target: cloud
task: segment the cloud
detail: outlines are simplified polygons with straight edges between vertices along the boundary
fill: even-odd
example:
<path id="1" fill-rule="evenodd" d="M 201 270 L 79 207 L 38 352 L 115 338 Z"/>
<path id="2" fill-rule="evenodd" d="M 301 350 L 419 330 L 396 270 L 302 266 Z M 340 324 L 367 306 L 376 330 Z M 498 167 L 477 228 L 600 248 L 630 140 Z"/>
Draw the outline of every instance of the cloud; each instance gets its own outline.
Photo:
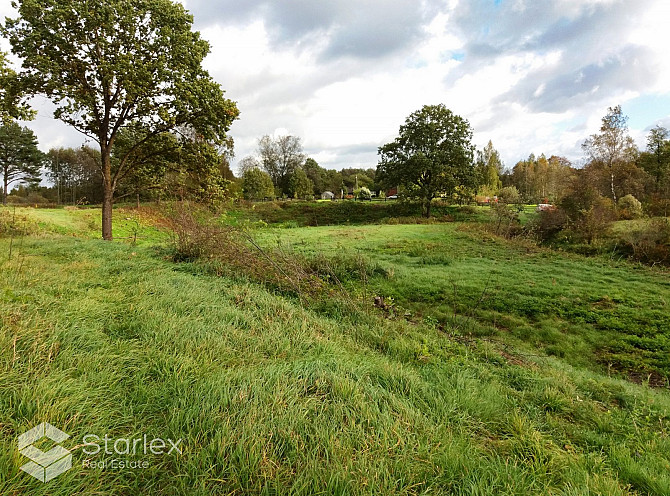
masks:
<path id="1" fill-rule="evenodd" d="M 424 36 L 423 26 L 438 12 L 441 1 L 425 0 L 421 2 L 410 2 L 403 0 L 377 0 L 373 2 L 361 2 L 357 0 L 346 0 L 322 2 L 311 0 L 288 0 L 277 2 L 259 0 L 246 2 L 231 1 L 213 2 L 206 0 L 186 0 L 186 7 L 196 14 L 196 23 L 201 29 L 215 25 L 226 27 L 261 20 L 266 27 L 271 43 L 281 49 L 288 47 L 299 49 L 309 48 L 315 43 L 323 46 L 321 60 L 326 61 L 346 57 L 373 59 L 387 56 L 410 46 Z"/>
<path id="2" fill-rule="evenodd" d="M 571 108 L 577 108 L 594 100 L 606 100 L 617 94 L 629 91 L 637 91 L 654 82 L 656 78 L 653 68 L 654 62 L 653 52 L 644 47 L 629 45 L 616 54 L 602 61 L 590 63 L 584 66 L 570 69 L 559 63 L 550 68 L 544 67 L 532 71 L 509 91 L 497 98 L 494 102 L 517 102 L 523 104 L 532 112 L 544 112 L 561 113 Z"/>
<path id="3" fill-rule="evenodd" d="M 306 152 L 327 167 L 376 166 L 378 146 L 393 139 L 407 116 L 424 105 L 442 103 L 470 121 L 475 131 L 474 142 L 482 148 L 490 138 L 509 166 L 531 153 L 562 154 L 578 162 L 581 155 L 580 143 L 590 134 L 595 133 L 608 106 L 619 104 L 639 117 L 631 120 L 632 134 L 639 137 L 650 123 L 670 122 L 670 112 L 663 103 L 670 99 L 670 63 L 665 52 L 670 44 L 670 31 L 666 27 L 670 6 L 666 0 L 556 0 L 548 3 L 531 0 L 379 0 L 364 2 L 357 0 L 247 0 L 181 0 L 194 15 L 195 26 L 213 47 L 204 65 L 238 105 L 242 116 L 232 127 L 238 160 L 254 152 L 258 138 L 280 127 L 302 138 Z M 36 129 L 42 147 L 60 144 L 79 146 L 83 137 L 51 119 L 51 106 L 41 104 L 39 119 L 30 125 Z M 12 14 L 0 6 L 0 14 Z"/>

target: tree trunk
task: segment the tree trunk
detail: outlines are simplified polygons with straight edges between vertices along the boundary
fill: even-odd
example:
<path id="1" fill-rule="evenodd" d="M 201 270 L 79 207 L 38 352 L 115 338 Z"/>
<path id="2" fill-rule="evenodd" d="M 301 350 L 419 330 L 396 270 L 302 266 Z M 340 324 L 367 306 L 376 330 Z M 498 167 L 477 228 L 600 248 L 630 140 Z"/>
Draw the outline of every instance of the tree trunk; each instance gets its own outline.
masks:
<path id="1" fill-rule="evenodd" d="M 140 207 L 140 195 L 138 191 L 136 194 L 136 208 L 139 209 Z"/>
<path id="2" fill-rule="evenodd" d="M 423 212 L 423 216 L 426 218 L 430 218 L 431 212 L 431 208 L 432 198 L 426 198 L 428 199 L 424 199 Z"/>
<path id="3" fill-rule="evenodd" d="M 6 205 L 7 203 L 7 198 L 8 190 L 7 192 L 8 186 L 8 181 L 7 176 L 5 173 L 4 179 L 4 183 L 2 201 L 3 205 Z"/>
<path id="4" fill-rule="evenodd" d="M 614 173 L 612 169 L 610 174 L 611 178 L 611 190 L 615 207 L 616 207 L 617 201 L 617 199 L 615 191 L 615 183 L 614 185 L 615 180 Z"/>
<path id="5" fill-rule="evenodd" d="M 113 237 L 112 232 L 113 193 L 113 188 L 111 176 L 111 150 L 101 147 L 103 175 L 103 192 L 102 215 L 102 236 L 104 240 L 112 241 Z"/>

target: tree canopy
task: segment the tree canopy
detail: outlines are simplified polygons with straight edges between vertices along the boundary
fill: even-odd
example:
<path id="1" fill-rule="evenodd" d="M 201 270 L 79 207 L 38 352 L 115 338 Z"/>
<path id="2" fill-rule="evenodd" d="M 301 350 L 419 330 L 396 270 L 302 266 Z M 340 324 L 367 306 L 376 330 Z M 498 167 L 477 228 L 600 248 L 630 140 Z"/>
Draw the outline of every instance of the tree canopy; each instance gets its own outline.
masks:
<path id="1" fill-rule="evenodd" d="M 453 113 L 443 105 L 426 106 L 410 115 L 399 131 L 399 136 L 394 141 L 379 148 L 380 160 L 377 169 L 377 180 L 389 187 L 400 185 L 405 186 L 407 195 L 419 198 L 423 201 L 423 215 L 429 218 L 431 201 L 439 194 L 452 194 L 458 186 L 475 187 L 474 148 L 471 143 L 472 131 L 468 121 Z"/>
<path id="2" fill-rule="evenodd" d="M 493 146 L 490 139 L 487 145 L 483 150 L 477 152 L 477 161 L 476 166 L 477 180 L 482 194 L 490 196 L 496 195 L 502 187 L 502 183 L 500 177 L 503 171 L 503 164 L 498 151 Z"/>
<path id="3" fill-rule="evenodd" d="M 68 203 L 76 204 L 82 202 L 100 202 L 102 198 L 102 179 L 100 169 L 100 151 L 93 148 L 86 146 L 77 149 L 69 148 L 53 148 L 49 150 L 44 164 L 46 176 L 54 185 L 57 204 Z"/>
<path id="4" fill-rule="evenodd" d="M 15 119 L 25 120 L 29 120 L 33 118 L 34 114 L 25 101 L 25 95 L 21 88 L 15 71 L 9 65 L 6 52 L 0 52 L 0 122 L 5 123 Z"/>
<path id="5" fill-rule="evenodd" d="M 609 107 L 608 112 L 603 118 L 599 134 L 592 135 L 583 143 L 582 147 L 591 161 L 597 166 L 601 166 L 609 177 L 610 193 L 615 205 L 617 201 L 616 181 L 618 172 L 632 163 L 636 159 L 637 149 L 633 140 L 628 131 L 628 117 L 623 114 L 621 106 Z"/>
<path id="6" fill-rule="evenodd" d="M 275 138 L 265 135 L 259 140 L 258 147 L 258 153 L 260 157 L 260 162 L 264 170 L 269 174 L 278 193 L 290 194 L 290 186 L 289 181 L 295 170 L 301 167 L 305 160 L 301 141 L 299 137 L 288 135 Z"/>
<path id="7" fill-rule="evenodd" d="M 122 175 L 134 162 L 129 159 L 135 147 L 129 146 L 125 156 L 120 157 L 116 170 L 112 173 L 111 152 L 120 131 L 131 124 L 144 126 L 143 138 L 134 145 L 139 146 L 146 140 L 180 126 L 189 126 L 201 139 L 216 143 L 222 142 L 238 112 L 235 103 L 225 98 L 220 87 L 202 67 L 202 61 L 209 51 L 209 44 L 191 29 L 193 18 L 181 4 L 168 0 L 110 0 L 103 2 L 90 2 L 86 0 L 17 0 L 20 18 L 8 20 L 5 29 L 15 54 L 23 59 L 23 71 L 18 75 L 23 89 L 31 94 L 44 94 L 56 104 L 55 116 L 96 141 L 100 147 L 104 191 L 102 233 L 104 239 L 112 239 L 112 205 L 114 192 Z"/>
<path id="8" fill-rule="evenodd" d="M 274 186 L 272 180 L 268 174 L 258 168 L 250 168 L 245 170 L 242 176 L 242 191 L 245 199 L 250 200 L 261 200 L 274 197 Z"/>
<path id="9" fill-rule="evenodd" d="M 44 156 L 37 147 L 37 140 L 31 129 L 23 127 L 14 122 L 9 122 L 0 126 L 0 171 L 3 189 L 2 202 L 6 204 L 10 185 L 19 181 L 34 183 L 40 181 L 40 169 Z"/>
<path id="10" fill-rule="evenodd" d="M 667 183 L 670 178 L 670 132 L 666 128 L 659 126 L 655 126 L 649 133 L 647 140 L 647 150 L 641 154 L 639 162 L 641 167 L 654 178 L 654 188 L 656 193 L 660 193 L 664 187 L 668 187 Z"/>

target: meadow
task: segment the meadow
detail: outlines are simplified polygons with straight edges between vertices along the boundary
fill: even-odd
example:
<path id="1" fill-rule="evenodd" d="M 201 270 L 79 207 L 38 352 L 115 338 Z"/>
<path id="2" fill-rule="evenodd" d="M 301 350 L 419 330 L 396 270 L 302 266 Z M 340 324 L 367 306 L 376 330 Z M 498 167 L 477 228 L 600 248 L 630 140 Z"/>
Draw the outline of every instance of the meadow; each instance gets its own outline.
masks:
<path id="1" fill-rule="evenodd" d="M 498 238 L 484 229 L 480 210 L 444 214 L 440 222 L 403 224 L 413 217 L 364 212 L 330 226 L 308 227 L 299 217 L 264 220 L 245 210 L 229 210 L 226 221 L 246 225 L 261 245 L 312 260 L 326 260 L 355 304 L 341 307 L 309 303 L 245 276 L 219 276 L 202 260 L 175 263 L 169 234 L 149 211 L 116 210 L 116 242 L 96 241 L 97 211 L 16 209 L 23 232 L 0 239 L 0 494 L 63 495 L 208 494 L 366 494 L 490 494 L 623 495 L 670 494 L 670 412 L 667 304 L 670 293 L 667 271 L 600 257 L 588 258 Z M 183 440 L 183 455 L 141 457 L 150 465 L 144 470 L 85 469 L 81 440 L 86 433 L 127 438 L 145 435 Z M 62 444 L 73 452 L 73 468 L 45 485 L 18 470 L 25 460 L 16 449 L 16 436 L 45 420 L 73 436 Z"/>

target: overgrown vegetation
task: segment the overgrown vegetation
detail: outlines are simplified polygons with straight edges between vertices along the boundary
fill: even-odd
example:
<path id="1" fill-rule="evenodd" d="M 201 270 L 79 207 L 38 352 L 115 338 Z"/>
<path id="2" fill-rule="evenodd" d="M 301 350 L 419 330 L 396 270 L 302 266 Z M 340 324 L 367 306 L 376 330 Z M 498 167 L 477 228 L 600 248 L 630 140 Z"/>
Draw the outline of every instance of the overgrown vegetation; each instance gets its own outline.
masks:
<path id="1" fill-rule="evenodd" d="M 370 306 L 378 288 L 395 289 L 384 293 L 393 313 L 353 308 L 328 313 L 319 305 L 302 306 L 298 300 L 248 277 L 220 277 L 201 262 L 175 262 L 153 247 L 105 243 L 72 236 L 30 237 L 25 240 L 22 260 L 0 261 L 0 444 L 0 493 L 5 494 L 182 494 L 593 494 L 624 495 L 670 493 L 670 401 L 668 394 L 593 370 L 579 359 L 531 350 L 501 335 L 491 340 L 482 316 L 491 300 L 500 305 L 499 328 L 528 317 L 530 344 L 549 337 L 545 310 L 574 308 L 576 313 L 561 315 L 572 327 L 556 336 L 556 345 L 578 351 L 579 336 L 590 332 L 578 313 L 592 305 L 587 298 L 607 286 L 609 298 L 592 307 L 599 320 L 598 334 L 616 332 L 616 322 L 631 309 L 626 325 L 647 305 L 646 319 L 660 318 L 668 279 L 647 269 L 636 271 L 624 264 L 612 268 L 581 257 L 531 251 L 490 235 L 479 240 L 466 225 L 450 223 L 436 225 L 339 227 L 262 231 L 267 253 L 280 233 L 289 253 L 302 252 L 302 261 L 324 257 L 336 268 L 338 279 L 357 296 L 367 285 Z M 183 440 L 183 455 L 150 457 L 147 470 L 82 469 L 81 436 L 91 433 L 116 437 L 163 436 Z M 46 485 L 17 470 L 23 460 L 15 453 L 15 436 L 44 420 L 63 428 L 72 436 L 63 446 L 73 450 L 74 467 Z M 439 310 L 440 287 L 447 281 L 466 323 L 447 328 L 425 311 L 430 305 Z M 357 272 L 361 258 L 367 260 L 366 276 L 344 277 Z M 573 303 L 555 301 L 552 291 L 563 292 Z M 536 286 L 520 292 L 531 276 Z M 6 251 L 9 240 L 0 238 L 0 252 Z M 516 326 L 509 326 L 510 337 L 523 331 Z"/>
<path id="2" fill-rule="evenodd" d="M 427 225 L 332 227 L 304 230 L 290 230 L 267 236 L 266 245 L 272 243 L 275 235 L 308 257 L 362 255 L 385 271 L 366 280 L 368 294 L 392 299 L 395 314 L 404 315 L 408 312 L 411 320 L 432 318 L 444 327 L 446 333 L 465 340 L 475 337 L 491 338 L 531 354 L 541 353 L 556 356 L 575 366 L 637 380 L 651 380 L 655 386 L 667 387 L 670 376 L 670 342 L 666 339 L 670 330 L 666 317 L 670 291 L 666 271 L 657 271 L 604 257 L 586 257 L 537 247 L 533 242 L 522 239 L 511 241 L 489 234 L 482 224 L 440 224 Z M 353 281 L 348 287 L 351 291 L 363 291 L 360 281 Z"/>

